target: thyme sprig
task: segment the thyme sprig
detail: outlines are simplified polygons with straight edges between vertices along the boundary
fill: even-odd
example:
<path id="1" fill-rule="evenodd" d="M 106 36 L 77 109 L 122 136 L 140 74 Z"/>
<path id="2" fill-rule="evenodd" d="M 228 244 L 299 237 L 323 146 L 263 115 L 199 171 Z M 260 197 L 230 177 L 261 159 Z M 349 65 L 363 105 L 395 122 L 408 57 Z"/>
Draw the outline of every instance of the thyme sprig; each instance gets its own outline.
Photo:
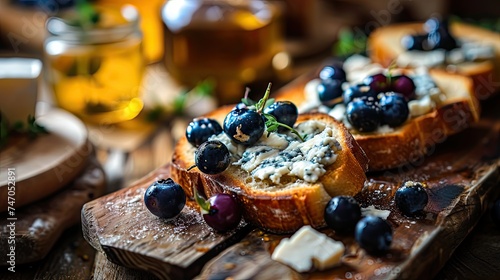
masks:
<path id="1" fill-rule="evenodd" d="M 241 101 L 251 109 L 255 110 L 260 114 L 264 116 L 266 120 L 265 124 L 267 129 L 268 135 L 272 132 L 276 132 L 279 127 L 283 127 L 289 130 L 294 134 L 298 136 L 299 139 L 303 142 L 305 141 L 303 136 L 300 135 L 297 130 L 285 124 L 278 121 L 273 115 L 269 114 L 263 112 L 265 108 L 271 105 L 275 102 L 275 98 L 270 98 L 270 92 L 272 84 L 273 83 L 269 83 L 263 98 L 256 102 L 248 98 L 248 89 L 244 97 Z"/>

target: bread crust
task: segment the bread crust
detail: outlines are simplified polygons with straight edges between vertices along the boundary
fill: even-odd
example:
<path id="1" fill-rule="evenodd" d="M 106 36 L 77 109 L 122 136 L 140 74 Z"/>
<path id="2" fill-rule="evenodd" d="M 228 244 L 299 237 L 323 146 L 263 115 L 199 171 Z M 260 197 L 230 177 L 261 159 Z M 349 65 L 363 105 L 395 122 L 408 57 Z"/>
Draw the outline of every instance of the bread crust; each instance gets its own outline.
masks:
<path id="1" fill-rule="evenodd" d="M 262 229 L 276 233 L 289 233 L 295 231 L 304 225 L 310 225 L 316 228 L 325 227 L 324 216 L 324 209 L 331 197 L 338 195 L 355 195 L 361 190 L 366 180 L 367 159 L 363 151 L 344 126 L 329 116 L 321 114 L 305 114 L 299 116 L 297 123 L 312 119 L 325 122 L 336 127 L 341 136 L 337 139 L 342 147 L 334 164 L 328 167 L 327 171 L 317 183 L 305 184 L 291 188 L 283 188 L 272 192 L 252 187 L 245 182 L 244 178 L 236 177 L 234 170 L 239 166 L 230 166 L 225 172 L 215 175 L 208 175 L 200 172 L 195 168 L 187 172 L 187 169 L 194 164 L 194 154 L 195 148 L 191 146 L 185 137 L 179 140 L 173 155 L 171 169 L 172 178 L 182 186 L 188 197 L 193 198 L 193 188 L 197 187 L 198 191 L 208 197 L 221 192 L 228 193 L 235 195 L 242 206 L 244 215 L 246 221 Z M 222 123 L 225 116 L 234 106 L 225 106 L 208 115 Z"/>
<path id="2" fill-rule="evenodd" d="M 476 98 L 483 100 L 495 94 L 500 88 L 500 34 L 467 24 L 463 23 L 453 23 L 450 27 L 451 33 L 458 39 L 488 43 L 495 47 L 495 58 L 487 61 L 462 63 L 451 67 L 449 66 L 439 67 L 435 70 L 455 73 L 469 77 L 474 81 L 473 87 Z M 382 27 L 377 29 L 369 36 L 368 41 L 367 49 L 371 59 L 375 62 L 387 67 L 402 53 L 406 51 L 401 44 L 401 40 L 405 35 L 423 33 L 423 23 L 401 23 Z"/>
<path id="3" fill-rule="evenodd" d="M 437 108 L 428 113 L 409 120 L 404 124 L 391 132 L 381 133 L 374 132 L 370 133 L 360 133 L 352 129 L 351 133 L 359 145 L 363 149 L 369 160 L 369 171 L 378 171 L 400 167 L 407 164 L 414 165 L 420 163 L 430 152 L 434 151 L 434 147 L 445 140 L 447 136 L 454 134 L 465 129 L 478 120 L 480 113 L 480 106 L 478 100 L 474 97 L 472 80 L 465 76 L 448 73 L 437 69 L 431 69 L 429 73 L 438 87 L 444 90 L 447 100 Z M 304 88 L 307 82 L 316 77 L 316 73 L 301 77 L 278 91 L 275 96 L 277 100 L 288 100 L 298 105 L 306 102 Z"/>

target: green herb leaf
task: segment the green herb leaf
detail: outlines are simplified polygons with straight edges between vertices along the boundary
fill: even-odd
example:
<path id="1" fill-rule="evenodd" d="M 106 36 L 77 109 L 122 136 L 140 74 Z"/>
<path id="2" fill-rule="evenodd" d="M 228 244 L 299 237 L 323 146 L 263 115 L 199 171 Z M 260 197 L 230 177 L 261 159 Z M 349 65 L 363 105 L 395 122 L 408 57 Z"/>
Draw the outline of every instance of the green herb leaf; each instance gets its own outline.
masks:
<path id="1" fill-rule="evenodd" d="M 253 100 L 249 98 L 243 98 L 242 97 L 241 102 L 244 104 L 248 106 L 252 106 L 256 104 L 257 103 Z"/>
<path id="2" fill-rule="evenodd" d="M 264 96 L 263 98 L 259 100 L 255 106 L 258 113 L 261 113 L 265 107 L 269 98 L 271 86 L 272 86 L 272 83 L 269 83 Z"/>
<path id="3" fill-rule="evenodd" d="M 27 120 L 28 126 L 28 133 L 29 137 L 34 138 L 40 134 L 48 134 L 48 132 L 45 127 L 42 126 L 37 123 L 35 117 L 30 115 Z"/>
<path id="4" fill-rule="evenodd" d="M 182 114 L 184 110 L 187 99 L 187 92 L 183 92 L 185 93 L 182 93 L 176 97 L 173 103 L 174 111 L 175 114 Z"/>
<path id="5" fill-rule="evenodd" d="M 210 203 L 203 197 L 199 194 L 196 187 L 194 187 L 194 196 L 195 200 L 200 207 L 201 213 L 204 214 L 208 214 L 210 210 Z"/>
<path id="6" fill-rule="evenodd" d="M 194 89 L 194 91 L 197 95 L 202 96 L 210 96 L 213 94 L 215 87 L 215 82 L 209 78 L 198 83 L 197 84 Z"/>
<path id="7" fill-rule="evenodd" d="M 349 56 L 353 54 L 360 53 L 364 52 L 366 50 L 367 36 L 360 31 L 356 33 L 350 29 L 342 29 L 339 33 L 337 42 L 334 46 L 333 52 L 337 56 Z"/>
<path id="8" fill-rule="evenodd" d="M 268 132 L 268 133 L 277 131 L 280 126 L 283 127 L 284 127 L 289 130 L 294 134 L 298 136 L 299 139 L 303 142 L 305 141 L 303 137 L 298 133 L 298 131 L 291 127 L 285 124 L 278 122 L 276 118 L 273 115 L 269 114 L 263 114 L 266 119 L 266 128 Z"/>

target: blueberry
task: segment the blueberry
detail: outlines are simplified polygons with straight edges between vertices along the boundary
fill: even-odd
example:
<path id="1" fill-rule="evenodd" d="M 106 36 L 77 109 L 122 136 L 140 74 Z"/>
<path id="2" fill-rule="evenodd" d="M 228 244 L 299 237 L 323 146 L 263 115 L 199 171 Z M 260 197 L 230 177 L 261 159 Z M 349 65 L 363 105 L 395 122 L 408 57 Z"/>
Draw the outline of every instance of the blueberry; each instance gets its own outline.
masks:
<path id="1" fill-rule="evenodd" d="M 399 75 L 401 76 L 396 76 L 391 79 L 391 87 L 393 91 L 403 95 L 407 101 L 415 99 L 415 91 L 416 87 L 412 79 L 409 77 L 405 75 Z"/>
<path id="2" fill-rule="evenodd" d="M 342 96 L 342 82 L 339 80 L 322 80 L 320 84 L 317 87 L 318 96 L 320 101 L 324 103 L 327 103 L 333 100 Z"/>
<path id="3" fill-rule="evenodd" d="M 361 132 L 371 132 L 376 130 L 380 124 L 381 120 L 380 109 L 377 103 L 374 98 L 370 97 L 360 97 L 362 98 L 357 98 L 347 104 L 346 108 L 346 112 L 347 118 L 350 124 L 355 128 Z"/>
<path id="4" fill-rule="evenodd" d="M 422 34 L 424 35 L 408 35 L 404 36 L 401 40 L 401 43 L 404 48 L 408 50 L 417 50 L 421 51 L 425 50 L 429 50 L 428 46 L 427 45 L 427 34 Z"/>
<path id="5" fill-rule="evenodd" d="M 450 33 L 441 30 L 441 32 L 437 33 L 432 36 L 434 40 L 432 43 L 433 47 L 433 49 L 443 49 L 449 51 L 453 49 L 457 48 L 458 45 L 456 41 L 452 36 Z M 431 36 L 431 34 L 429 34 L 429 39 Z M 438 34 L 440 35 L 435 35 Z"/>
<path id="6" fill-rule="evenodd" d="M 422 184 L 418 182 L 405 182 L 396 192 L 395 197 L 395 201 L 396 205 L 400 211 L 404 214 L 408 216 L 413 216 L 421 214 L 428 202 L 428 196 L 426 191 Z"/>
<path id="7" fill-rule="evenodd" d="M 320 71 L 319 76 L 321 80 L 337 80 L 341 81 L 341 83 L 346 81 L 346 74 L 342 67 L 341 67 L 337 65 L 329 65 L 324 67 L 322 67 L 324 68 Z"/>
<path id="8" fill-rule="evenodd" d="M 227 136 L 234 141 L 239 144 L 250 146 L 257 142 L 263 134 L 265 129 L 265 122 L 262 117 L 259 113 L 253 110 L 246 108 L 235 108 L 225 117 L 223 125 L 223 129 Z"/>
<path id="9" fill-rule="evenodd" d="M 408 105 L 405 99 L 402 95 L 393 93 L 385 93 L 380 97 L 379 104 L 381 113 L 382 123 L 390 126 L 391 127 L 397 127 L 404 123 L 408 118 L 409 114 L 409 110 Z"/>
<path id="10" fill-rule="evenodd" d="M 180 213 L 184 207 L 186 202 L 186 196 L 184 191 L 180 185 L 176 183 L 170 178 L 159 180 L 150 185 L 146 191 L 144 197 L 144 202 L 149 211 L 153 214 L 161 218 L 168 219 L 172 219 Z"/>
<path id="11" fill-rule="evenodd" d="M 366 216 L 359 221 L 356 226 L 355 231 L 355 239 L 361 248 L 362 248 L 370 254 L 377 255 L 381 254 L 389 250 L 393 237 L 392 229 L 390 225 L 386 221 L 379 217 L 373 216 Z"/>
<path id="12" fill-rule="evenodd" d="M 361 217 L 361 212 L 360 207 L 356 200 L 352 197 L 348 196 L 338 196 L 331 199 L 326 206 L 324 213 L 325 221 L 328 226 L 333 229 L 337 233 L 342 234 L 346 234 L 353 233 L 357 223 Z"/>
<path id="13" fill-rule="evenodd" d="M 493 205 L 491 211 L 492 218 L 494 222 L 499 228 L 500 226 L 500 199 L 498 200 L 496 200 Z"/>
<path id="14" fill-rule="evenodd" d="M 193 146 L 197 147 L 208 140 L 210 136 L 218 134 L 222 132 L 222 128 L 216 120 L 208 118 L 196 118 L 189 124 L 186 130 L 185 134 L 187 139 Z"/>
<path id="15" fill-rule="evenodd" d="M 442 27 L 441 23 L 438 18 L 434 17 L 430 17 L 424 24 L 424 30 L 428 33 L 436 32 L 437 31 Z M 448 26 L 444 27 L 447 28 L 447 27 Z"/>
<path id="16" fill-rule="evenodd" d="M 363 83 L 367 85 L 376 93 L 385 92 L 389 90 L 391 85 L 389 79 L 383 74 L 381 73 L 366 77 L 363 82 Z"/>
<path id="17" fill-rule="evenodd" d="M 217 140 L 212 140 L 202 143 L 198 148 L 195 155 L 195 163 L 199 170 L 204 173 L 209 174 L 217 174 L 222 172 L 227 169 L 230 163 L 230 153 L 227 147 L 221 142 Z"/>
<path id="18" fill-rule="evenodd" d="M 369 97 L 376 98 L 378 93 L 375 91 L 369 86 L 365 84 L 358 84 L 348 87 L 343 93 L 343 101 L 346 105 L 350 102 L 356 98 L 364 97 Z"/>
<path id="19" fill-rule="evenodd" d="M 264 109 L 264 113 L 273 115 L 277 120 L 279 122 L 287 125 L 292 128 L 297 119 L 298 115 L 298 110 L 295 104 L 289 101 L 277 101 L 272 104 Z M 286 131 L 286 128 L 280 126 L 278 130 L 280 132 Z"/>

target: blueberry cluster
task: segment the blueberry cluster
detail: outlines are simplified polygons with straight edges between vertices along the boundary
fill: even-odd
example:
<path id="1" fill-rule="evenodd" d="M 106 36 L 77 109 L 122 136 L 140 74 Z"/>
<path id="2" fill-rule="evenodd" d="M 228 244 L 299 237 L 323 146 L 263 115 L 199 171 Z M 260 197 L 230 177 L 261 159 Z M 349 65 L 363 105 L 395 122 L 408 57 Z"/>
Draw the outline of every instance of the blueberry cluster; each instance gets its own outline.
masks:
<path id="1" fill-rule="evenodd" d="M 355 239 L 361 248 L 365 249 L 368 253 L 376 255 L 381 254 L 388 251 L 392 242 L 393 234 L 391 225 L 386 221 L 379 217 L 369 215 L 362 218 L 360 206 L 354 198 L 349 196 L 338 196 L 331 199 L 327 205 L 324 213 L 325 221 L 330 228 L 334 229 L 337 234 L 354 234 Z"/>
<path id="2" fill-rule="evenodd" d="M 448 51 L 458 47 L 458 45 L 456 40 L 451 34 L 449 30 L 449 22 L 447 19 L 441 20 L 434 18 L 429 18 L 424 24 L 424 30 L 427 32 L 423 34 L 412 35 L 408 35 L 403 37 L 401 42 L 403 46 L 408 50 L 414 50 L 427 51 L 439 49 L 443 49 Z"/>
<path id="3" fill-rule="evenodd" d="M 346 235 L 354 233 L 355 240 L 361 248 L 365 249 L 368 253 L 376 255 L 388 251 L 391 245 L 393 236 L 391 225 L 385 220 L 379 217 L 368 215 L 362 218 L 360 205 L 353 197 L 347 196 L 336 196 L 331 199 L 325 208 L 324 215 L 325 221 L 328 227 L 334 230 L 338 234 Z M 403 183 L 396 192 L 394 200 L 397 207 L 403 214 L 410 217 L 414 217 L 422 214 L 428 202 L 428 196 L 423 184 L 419 182 L 408 181 Z"/>
<path id="4" fill-rule="evenodd" d="M 343 92 L 342 88 L 342 84 L 347 81 L 346 74 L 342 67 L 338 65 L 328 65 L 323 68 L 319 73 L 319 77 L 321 81 L 317 88 L 319 99 L 323 104 L 329 104 L 333 101 L 341 97 Z"/>
<path id="5" fill-rule="evenodd" d="M 250 146 L 256 143 L 267 129 L 268 132 L 292 128 L 297 119 L 298 115 L 297 107 L 289 101 L 268 102 L 269 87 L 264 99 L 250 104 L 239 103 L 226 116 L 223 123 L 223 128 L 215 119 L 207 118 L 196 118 L 188 126 L 185 133 L 187 139 L 190 144 L 197 148 L 195 155 L 195 164 L 192 168 L 197 167 L 201 172 L 211 175 L 219 174 L 227 169 L 230 164 L 230 152 L 226 145 L 218 140 L 208 140 L 213 136 L 224 132 L 234 143 Z M 217 231 L 222 232 L 233 229 L 239 225 L 242 215 L 242 209 L 233 195 L 222 193 L 217 194 L 207 199 L 203 198 L 195 188 L 195 198 L 201 209 L 202 215 L 207 224 Z M 147 207 L 153 214 L 163 218 L 171 219 L 180 213 L 185 204 L 185 194 L 181 186 L 169 179 L 154 183 L 146 192 L 144 200 Z"/>
<path id="6" fill-rule="evenodd" d="M 348 87 L 343 93 L 343 101 L 346 106 L 346 117 L 350 124 L 356 129 L 361 132 L 370 132 L 375 131 L 380 125 L 387 125 L 391 127 L 397 127 L 403 124 L 408 118 L 409 114 L 408 101 L 415 98 L 415 85 L 410 77 L 405 75 L 393 76 L 388 76 L 381 73 L 367 77 L 362 83 Z"/>

